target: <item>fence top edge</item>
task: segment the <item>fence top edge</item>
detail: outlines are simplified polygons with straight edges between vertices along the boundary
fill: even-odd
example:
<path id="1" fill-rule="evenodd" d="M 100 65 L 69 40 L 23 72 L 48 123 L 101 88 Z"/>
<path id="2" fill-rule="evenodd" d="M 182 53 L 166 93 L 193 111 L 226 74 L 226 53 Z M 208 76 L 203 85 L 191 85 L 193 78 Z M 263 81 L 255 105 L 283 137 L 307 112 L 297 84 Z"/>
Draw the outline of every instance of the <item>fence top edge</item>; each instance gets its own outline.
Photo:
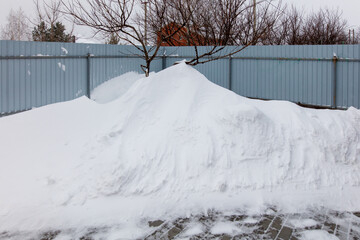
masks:
<path id="1" fill-rule="evenodd" d="M 44 55 L 22 56 L 23 55 L 17 56 L 0 56 L 0 60 L 11 60 L 32 59 L 76 59 L 99 58 L 136 58 L 143 59 L 143 57 L 136 55 L 96 55 L 91 54 L 87 55 Z M 230 59 L 249 60 L 267 60 L 288 61 L 333 61 L 335 58 L 308 58 L 286 57 L 264 57 L 258 56 L 260 57 L 242 56 L 231 56 L 223 59 L 227 59 L 232 58 Z M 155 58 L 161 59 L 159 58 L 177 58 L 175 59 L 182 58 L 192 58 L 195 56 L 185 55 L 160 55 Z M 360 59 L 354 58 L 336 58 L 337 61 L 348 62 L 360 62 Z M 206 58 L 211 59 L 211 56 Z"/>

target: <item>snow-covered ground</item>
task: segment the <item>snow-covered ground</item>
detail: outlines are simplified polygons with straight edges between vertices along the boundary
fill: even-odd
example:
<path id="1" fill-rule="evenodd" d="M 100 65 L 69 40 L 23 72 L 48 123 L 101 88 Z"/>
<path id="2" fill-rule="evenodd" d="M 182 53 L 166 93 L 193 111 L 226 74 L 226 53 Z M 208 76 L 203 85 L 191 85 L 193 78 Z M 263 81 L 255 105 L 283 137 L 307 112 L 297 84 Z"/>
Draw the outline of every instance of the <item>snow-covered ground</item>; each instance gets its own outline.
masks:
<path id="1" fill-rule="evenodd" d="M 243 209 L 251 213 L 261 212 L 266 205 L 274 205 L 283 211 L 300 212 L 310 206 L 320 206 L 332 209 L 354 211 L 360 209 L 360 111 L 354 108 L 344 111 L 306 109 L 285 101 L 261 101 L 248 99 L 215 85 L 194 69 L 182 63 L 145 78 L 133 73 L 122 84 L 115 80 L 93 90 L 93 98 L 99 102 L 82 97 L 72 101 L 50 105 L 8 117 L 0 118 L 0 231 L 29 231 L 115 225 L 122 229 L 117 235 L 131 238 L 140 237 L 148 230 L 147 219 L 167 219 L 207 212 L 207 210 L 228 211 Z M 237 231 L 235 226 L 226 226 L 229 231 Z M 219 225 L 212 230 L 218 231 L 224 227 Z M 316 236 L 326 236 L 321 231 Z M 191 231 L 201 231 L 195 227 Z"/>

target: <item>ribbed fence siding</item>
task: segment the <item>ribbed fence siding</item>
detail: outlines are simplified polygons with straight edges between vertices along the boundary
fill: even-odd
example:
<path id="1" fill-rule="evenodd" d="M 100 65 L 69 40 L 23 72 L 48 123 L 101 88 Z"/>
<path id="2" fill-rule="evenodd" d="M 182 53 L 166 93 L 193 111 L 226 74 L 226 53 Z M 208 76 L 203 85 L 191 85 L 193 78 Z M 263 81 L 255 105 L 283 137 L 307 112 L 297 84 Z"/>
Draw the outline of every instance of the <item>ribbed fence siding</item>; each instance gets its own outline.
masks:
<path id="1" fill-rule="evenodd" d="M 0 79 L 1 96 L 0 113 L 4 112 L 7 113 L 20 111 L 56 102 L 68 100 L 74 98 L 78 92 L 84 89 L 85 78 L 80 73 L 86 66 L 86 60 L 72 59 L 62 59 L 22 59 L 0 60 L 1 68 L 1 81 Z M 1 56 L 25 56 L 48 55 L 57 55 L 56 48 L 47 45 L 44 52 L 44 46 L 27 42 L 18 43 L 20 42 L 1 41 L 0 46 Z"/>
<path id="2" fill-rule="evenodd" d="M 333 106 L 333 91 L 334 65 L 332 61 L 334 54 L 340 59 L 336 65 L 337 69 L 336 80 L 336 106 L 342 108 L 346 108 L 351 106 L 360 107 L 360 101 L 359 96 L 360 88 L 359 84 L 360 80 L 360 62 L 350 62 L 345 59 L 360 59 L 360 45 L 334 45 L 326 46 L 251 46 L 240 52 L 232 56 L 232 60 L 226 59 L 221 60 L 194 67 L 201 72 L 210 80 L 215 83 L 229 89 L 229 74 L 231 77 L 231 90 L 241 95 L 254 98 L 287 100 L 306 104 L 324 106 L 328 107 Z M 165 66 L 169 66 L 176 61 L 191 58 L 194 54 L 194 48 L 190 47 L 167 47 L 163 49 L 167 57 Z M 200 54 L 211 47 L 198 47 Z M 236 47 L 227 47 L 224 52 L 227 53 Z M 246 59 L 248 58 L 274 58 L 272 59 Z M 231 62 L 231 73 L 229 73 L 229 66 Z"/>
<path id="3" fill-rule="evenodd" d="M 336 107 L 345 108 L 352 106 L 360 108 L 360 45 L 336 45 L 334 46 L 251 46 L 229 58 L 194 66 L 211 81 L 223 87 L 228 88 L 241 95 L 255 98 L 287 100 L 306 104 L 333 107 L 334 94 L 333 96 L 334 64 L 332 60 L 335 53 L 339 59 L 336 65 Z M 138 52 L 133 46 L 123 46 L 88 44 L 26 42 L 0 41 L 0 57 L 19 56 L 31 57 L 31 59 L 0 59 L 0 113 L 11 113 L 62 101 L 70 100 L 86 94 L 87 88 L 87 67 L 90 62 L 90 90 L 106 81 L 127 72 L 132 71 L 142 72 L 140 66 L 145 61 L 139 57 L 134 57 Z M 192 58 L 194 51 L 194 47 L 164 47 L 160 52 L 159 57 L 151 63 L 151 71 L 159 71 L 165 67 L 171 66 L 174 62 Z M 35 56 L 55 56 L 51 59 L 36 59 Z M 211 47 L 198 47 L 200 55 Z M 226 47 L 225 53 L 232 51 L 235 47 Z M 91 53 L 90 60 L 85 57 Z M 64 56 L 74 56 L 70 58 L 61 58 Z"/>
<path id="4" fill-rule="evenodd" d="M 140 64 L 145 62 L 139 58 L 119 58 L 119 56 L 134 54 L 139 54 L 135 48 L 127 46 L 120 46 L 89 44 L 55 43 L 0 41 L 0 56 L 5 57 L 20 56 L 24 57 L 61 56 L 82 56 L 82 58 L 67 58 L 37 59 L 33 58 L 29 59 L 6 59 L 0 60 L 0 113 L 8 113 L 21 111 L 57 102 L 71 100 L 86 94 L 87 84 L 87 59 L 84 57 L 91 53 L 90 64 L 90 81 L 91 89 L 112 78 L 130 71 L 134 71 L 141 72 Z M 154 61 L 152 70 L 157 71 L 161 70 L 161 60 Z M 97 58 L 100 56 L 106 56 L 106 58 Z M 113 58 L 107 58 L 110 56 L 117 56 Z"/>
<path id="5" fill-rule="evenodd" d="M 232 77 L 233 75 L 233 91 L 244 96 L 257 98 L 287 100 L 295 102 L 324 106 L 331 106 L 332 100 L 331 94 L 332 74 L 332 61 L 312 61 L 300 60 L 304 58 L 316 58 L 318 59 L 327 58 L 331 59 L 333 52 L 331 48 L 322 46 L 258 46 L 256 47 L 250 47 L 235 56 L 233 60 Z M 283 58 L 285 59 L 261 60 L 236 59 L 236 57 L 244 58 L 249 57 L 272 58 Z M 296 59 L 286 59 L 284 58 L 298 58 Z"/>
<path id="6" fill-rule="evenodd" d="M 233 59 L 232 77 L 233 76 L 232 90 L 237 93 L 244 96 L 256 98 L 285 100 L 323 106 L 331 106 L 331 66 L 331 62 L 292 61 L 290 60 L 285 61 L 275 60 L 271 61 L 267 60 L 253 60 Z"/>
<path id="7" fill-rule="evenodd" d="M 354 106 L 360 108 L 360 62 L 351 62 L 339 61 L 338 64 L 337 75 L 338 79 L 337 84 L 337 106 L 346 108 L 344 107 Z M 337 46 L 337 51 L 340 57 L 344 56 L 344 58 L 355 59 L 360 59 L 360 45 L 356 45 L 351 48 L 343 47 L 345 46 Z"/>
<path id="8" fill-rule="evenodd" d="M 139 53 L 138 51 L 131 47 L 127 46 L 105 45 L 91 44 L 87 46 L 88 53 L 95 57 L 90 59 L 90 75 L 91 89 L 93 89 L 104 82 L 110 79 L 118 76 L 127 72 L 132 71 L 141 72 L 140 65 L 144 63 L 143 59 L 137 58 L 119 58 L 119 56 L 131 55 Z M 97 58 L 100 56 L 104 56 L 104 58 Z"/>

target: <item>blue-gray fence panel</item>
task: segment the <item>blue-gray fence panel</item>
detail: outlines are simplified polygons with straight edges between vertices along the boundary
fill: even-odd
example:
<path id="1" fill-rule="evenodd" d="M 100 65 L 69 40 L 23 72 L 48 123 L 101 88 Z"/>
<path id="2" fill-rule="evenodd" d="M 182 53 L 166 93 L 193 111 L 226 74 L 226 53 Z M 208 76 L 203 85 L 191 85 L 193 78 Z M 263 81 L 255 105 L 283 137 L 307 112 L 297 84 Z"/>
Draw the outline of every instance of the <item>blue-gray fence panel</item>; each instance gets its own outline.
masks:
<path id="1" fill-rule="evenodd" d="M 286 61 L 276 60 L 272 61 L 266 60 L 233 59 L 232 77 L 233 76 L 232 90 L 237 93 L 244 96 L 256 98 L 285 100 L 323 106 L 331 106 L 331 62 L 325 62 L 295 61 Z"/>
<path id="2" fill-rule="evenodd" d="M 0 113 L 8 113 L 21 111 L 57 102 L 71 100 L 87 93 L 87 71 L 88 59 L 85 57 L 90 53 L 90 90 L 104 82 L 112 78 L 130 71 L 142 72 L 140 65 L 145 63 L 143 59 L 129 55 L 140 54 L 136 48 L 129 46 L 122 46 L 90 44 L 57 43 L 5 41 L 0 41 L 0 78 Z M 161 61 L 160 59 L 153 62 L 151 70 L 156 71 L 161 70 Z M 3 57 L 11 57 L 8 59 Z"/>
<path id="3" fill-rule="evenodd" d="M 342 107 L 354 106 L 360 109 L 360 88 L 359 84 L 360 80 L 360 67 L 359 62 L 353 62 L 339 61 L 337 71 L 337 77 L 338 79 L 336 89 L 337 87 L 337 106 Z M 360 59 L 360 45 L 356 45 L 351 48 L 343 47 L 345 46 L 338 46 L 336 50 L 340 57 L 345 58 L 349 60 L 354 59 Z"/>
<path id="4" fill-rule="evenodd" d="M 352 106 L 360 108 L 360 45 L 337 45 L 333 46 L 251 46 L 229 58 L 194 66 L 211 81 L 225 88 L 229 88 L 240 95 L 257 98 L 286 100 L 314 105 L 345 108 Z M 87 93 L 88 75 L 87 68 L 89 63 L 90 90 L 110 79 L 130 71 L 142 72 L 140 66 L 145 61 L 136 55 L 140 53 L 133 46 L 122 46 L 90 44 L 0 41 L 0 113 L 8 113 L 20 111 L 52 103 L 74 99 Z M 159 57 L 152 62 L 151 71 L 158 71 L 171 65 L 176 61 L 193 58 L 195 52 L 193 47 L 164 47 Z M 221 54 L 233 51 L 237 47 L 226 47 Z M 203 53 L 212 47 L 198 47 L 199 53 Z M 332 59 L 335 54 L 338 58 L 336 65 L 336 72 Z M 334 101 L 334 94 L 336 98 L 336 105 Z M 87 55 L 91 54 L 88 60 Z"/>
<path id="5" fill-rule="evenodd" d="M 232 56 L 231 65 L 231 89 L 238 94 L 249 97 L 271 99 L 287 100 L 306 104 L 330 107 L 335 106 L 339 108 L 346 108 L 352 106 L 360 108 L 360 101 L 359 96 L 360 88 L 359 84 L 360 66 L 360 45 L 336 45 L 308 46 L 305 45 L 301 46 L 251 46 Z M 213 65 L 208 64 L 196 68 L 202 72 L 212 81 L 224 87 L 229 87 L 223 81 L 229 77 L 229 66 L 224 66 L 224 60 Z M 167 61 L 167 66 L 175 60 L 190 59 L 194 54 L 194 47 L 166 47 L 165 52 L 172 59 Z M 333 92 L 334 84 L 334 64 L 332 60 L 335 54 L 338 59 L 336 66 L 336 105 L 334 102 L 334 96 Z M 226 47 L 223 52 L 218 54 L 228 53 L 239 48 L 233 47 Z M 198 49 L 200 54 L 211 47 L 199 47 Z M 216 69 L 222 76 L 220 81 L 213 69 Z"/>

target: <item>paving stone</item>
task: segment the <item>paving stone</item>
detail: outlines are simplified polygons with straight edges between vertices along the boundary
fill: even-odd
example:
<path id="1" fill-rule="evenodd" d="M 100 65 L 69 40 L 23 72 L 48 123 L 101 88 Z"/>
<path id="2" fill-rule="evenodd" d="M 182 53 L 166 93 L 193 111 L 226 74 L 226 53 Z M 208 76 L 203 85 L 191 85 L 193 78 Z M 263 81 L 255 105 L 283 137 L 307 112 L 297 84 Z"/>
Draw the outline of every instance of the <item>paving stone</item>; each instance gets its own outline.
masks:
<path id="1" fill-rule="evenodd" d="M 0 237 L 9 237 L 10 235 L 10 233 L 5 231 L 0 233 Z"/>
<path id="2" fill-rule="evenodd" d="M 272 222 L 272 219 L 265 218 L 264 220 L 263 218 L 262 222 L 261 220 L 258 226 L 258 230 L 260 230 L 260 232 L 265 232 L 269 227 Z"/>
<path id="3" fill-rule="evenodd" d="M 247 216 L 242 215 L 236 216 L 238 215 L 232 215 L 230 216 L 225 216 L 224 218 L 229 221 L 234 222 L 236 222 L 244 220 Z"/>
<path id="4" fill-rule="evenodd" d="M 270 234 L 271 239 L 276 239 L 277 236 L 279 232 L 279 229 L 271 228 L 268 230 L 269 236 Z"/>
<path id="5" fill-rule="evenodd" d="M 219 238 L 222 240 L 231 240 L 232 238 L 232 237 L 228 235 L 224 235 Z"/>
<path id="6" fill-rule="evenodd" d="M 279 229 L 281 228 L 283 222 L 281 218 L 280 217 L 276 217 L 273 221 L 271 225 L 272 228 Z"/>
<path id="7" fill-rule="evenodd" d="M 204 239 L 204 237 L 202 236 L 193 236 L 189 238 L 191 239 L 189 240 L 197 240 Z"/>
<path id="8" fill-rule="evenodd" d="M 155 231 L 148 236 L 144 238 L 150 240 L 154 239 L 158 239 L 162 237 L 163 235 L 167 233 L 170 226 L 166 225 L 168 224 L 164 224 L 162 225 L 161 226 L 161 227 L 155 230 L 153 230 Z"/>
<path id="9" fill-rule="evenodd" d="M 356 239 L 360 239 L 360 232 L 355 231 L 351 230 L 350 234 L 354 240 L 356 237 Z"/>
<path id="10" fill-rule="evenodd" d="M 93 235 L 99 232 L 99 229 L 95 228 L 89 228 L 87 231 L 87 233 L 79 238 L 79 240 L 93 240 L 92 234 Z"/>
<path id="11" fill-rule="evenodd" d="M 341 231 L 337 231 L 335 235 L 340 239 L 347 239 L 348 235 L 348 233 L 346 232 Z"/>
<path id="12" fill-rule="evenodd" d="M 176 236 L 183 230 L 177 227 L 174 227 L 169 230 L 167 235 L 169 239 L 172 239 L 176 237 Z"/>
<path id="13" fill-rule="evenodd" d="M 95 240 L 90 236 L 83 236 L 78 239 L 80 240 Z"/>
<path id="14" fill-rule="evenodd" d="M 323 231 L 324 230 L 332 234 L 333 233 L 335 232 L 335 229 L 337 229 L 337 225 L 333 223 L 325 222 L 323 227 Z"/>
<path id="15" fill-rule="evenodd" d="M 355 225 L 356 224 L 360 225 L 360 217 L 358 217 L 354 215 L 352 217 L 352 221 Z"/>
<path id="16" fill-rule="evenodd" d="M 165 221 L 157 220 L 155 221 L 149 221 L 148 223 L 150 228 L 151 227 L 157 227 L 163 224 L 164 222 Z"/>
<path id="17" fill-rule="evenodd" d="M 56 238 L 56 236 L 60 234 L 60 231 L 49 231 L 51 232 L 47 232 L 40 235 L 40 240 L 52 240 Z"/>
<path id="18" fill-rule="evenodd" d="M 292 235 L 293 231 L 292 229 L 287 227 L 283 227 L 278 236 L 278 238 L 285 240 L 291 239 L 290 238 Z"/>

